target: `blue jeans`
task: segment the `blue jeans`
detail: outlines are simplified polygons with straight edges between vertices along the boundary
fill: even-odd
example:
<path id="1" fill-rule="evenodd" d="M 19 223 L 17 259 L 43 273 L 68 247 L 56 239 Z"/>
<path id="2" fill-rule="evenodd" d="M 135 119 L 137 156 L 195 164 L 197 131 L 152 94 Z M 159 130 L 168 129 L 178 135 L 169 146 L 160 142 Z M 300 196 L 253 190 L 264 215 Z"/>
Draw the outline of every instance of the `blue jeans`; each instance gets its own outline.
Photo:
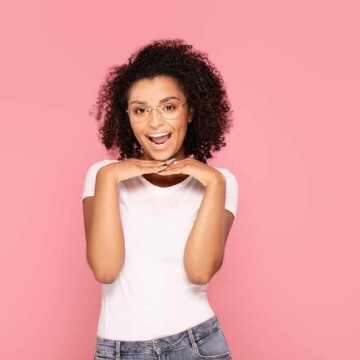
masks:
<path id="1" fill-rule="evenodd" d="M 171 335 L 150 340 L 138 341 L 131 341 L 113 340 L 102 338 L 97 335 L 96 352 L 93 360 L 177 360 L 199 360 L 203 359 L 214 360 L 231 360 L 231 354 L 224 334 L 216 315 L 206 321 L 178 333 Z"/>

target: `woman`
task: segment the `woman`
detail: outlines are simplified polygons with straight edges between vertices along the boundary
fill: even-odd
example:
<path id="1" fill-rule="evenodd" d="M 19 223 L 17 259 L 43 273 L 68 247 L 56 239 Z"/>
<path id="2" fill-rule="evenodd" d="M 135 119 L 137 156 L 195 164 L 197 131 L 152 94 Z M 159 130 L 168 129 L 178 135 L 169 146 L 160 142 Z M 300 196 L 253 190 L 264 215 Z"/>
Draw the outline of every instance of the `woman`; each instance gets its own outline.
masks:
<path id="1" fill-rule="evenodd" d="M 96 279 L 102 283 L 102 301 L 98 327 L 95 359 L 114 359 L 140 360 L 232 359 L 223 330 L 207 299 L 206 289 L 210 280 L 220 268 L 223 262 L 226 241 L 236 214 L 238 185 L 234 176 L 228 169 L 208 166 L 206 159 L 212 157 L 211 151 L 217 151 L 225 145 L 224 133 L 228 132 L 232 121 L 230 107 L 221 76 L 204 52 L 197 51 L 180 39 L 153 41 L 131 55 L 127 64 L 111 67 L 92 112 L 101 124 L 99 131 L 102 142 L 108 150 L 115 150 L 120 156 L 116 159 L 99 161 L 91 165 L 87 172 L 82 196 L 88 263 Z"/>

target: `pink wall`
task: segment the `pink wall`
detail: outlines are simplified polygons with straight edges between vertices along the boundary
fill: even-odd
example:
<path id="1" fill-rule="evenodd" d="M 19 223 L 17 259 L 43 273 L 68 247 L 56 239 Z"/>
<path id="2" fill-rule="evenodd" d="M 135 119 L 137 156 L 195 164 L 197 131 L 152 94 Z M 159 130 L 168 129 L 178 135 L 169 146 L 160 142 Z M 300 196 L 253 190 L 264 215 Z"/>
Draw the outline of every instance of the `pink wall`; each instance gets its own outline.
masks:
<path id="1" fill-rule="evenodd" d="M 87 115 L 108 67 L 125 61 L 130 53 L 139 46 L 160 37 L 181 37 L 208 53 L 223 75 L 234 110 L 236 124 L 227 139 L 228 146 L 209 164 L 229 168 L 237 176 L 239 184 L 239 205 L 237 218 L 229 238 L 224 265 L 208 287 L 210 301 L 223 325 L 234 360 L 355 360 L 360 358 L 359 224 L 359 180 L 360 68 L 358 7 L 355 2 L 301 1 L 296 5 L 290 1 L 185 1 L 176 3 L 156 0 L 144 3 L 117 1 L 7 2 L 1 18 L 1 89 L 2 129 L 0 133 L 1 161 L 1 243 L 0 258 L 2 291 L 0 313 L 0 359 L 91 359 L 94 353 L 100 297 L 100 284 L 95 281 L 87 265 L 80 199 L 85 172 L 91 163 L 106 157 L 105 151 L 97 140 L 95 120 Z"/>

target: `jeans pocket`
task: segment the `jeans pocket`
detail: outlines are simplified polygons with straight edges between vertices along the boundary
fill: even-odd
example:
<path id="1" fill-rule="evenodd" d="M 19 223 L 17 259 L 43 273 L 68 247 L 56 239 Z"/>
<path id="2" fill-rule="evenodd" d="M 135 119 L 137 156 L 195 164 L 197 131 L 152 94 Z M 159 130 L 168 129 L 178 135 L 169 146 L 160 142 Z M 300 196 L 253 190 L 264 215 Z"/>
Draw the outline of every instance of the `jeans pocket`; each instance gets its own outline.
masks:
<path id="1" fill-rule="evenodd" d="M 112 353 L 108 352 L 105 350 L 99 350 L 97 349 L 95 353 L 94 360 L 111 360 L 115 359 L 115 357 Z"/>
<path id="2" fill-rule="evenodd" d="M 200 339 L 195 340 L 195 350 L 200 360 L 201 359 L 206 359 L 221 360 L 230 359 L 230 353 L 228 345 L 224 333 L 220 327 L 213 332 L 207 335 Z"/>

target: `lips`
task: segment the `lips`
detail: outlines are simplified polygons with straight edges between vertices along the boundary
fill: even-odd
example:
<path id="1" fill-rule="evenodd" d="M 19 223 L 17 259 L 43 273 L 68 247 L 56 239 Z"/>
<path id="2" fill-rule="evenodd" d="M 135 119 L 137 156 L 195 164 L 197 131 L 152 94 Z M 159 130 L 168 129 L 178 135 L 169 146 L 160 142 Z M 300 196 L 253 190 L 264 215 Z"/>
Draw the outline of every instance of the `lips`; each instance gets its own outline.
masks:
<path id="1" fill-rule="evenodd" d="M 170 142 L 172 135 L 172 133 L 168 133 L 167 135 L 159 137 L 152 138 L 148 136 L 145 136 L 148 138 L 152 148 L 155 150 L 162 150 L 166 148 Z"/>
<path id="2" fill-rule="evenodd" d="M 148 136 L 151 141 L 157 144 L 162 144 L 166 142 L 171 136 L 171 133 L 168 133 L 168 134 L 161 136 L 154 137 L 152 136 Z"/>
<path id="3" fill-rule="evenodd" d="M 171 133 L 169 130 L 168 132 L 164 132 L 152 133 L 146 134 L 147 137 L 157 137 L 170 134 Z"/>

